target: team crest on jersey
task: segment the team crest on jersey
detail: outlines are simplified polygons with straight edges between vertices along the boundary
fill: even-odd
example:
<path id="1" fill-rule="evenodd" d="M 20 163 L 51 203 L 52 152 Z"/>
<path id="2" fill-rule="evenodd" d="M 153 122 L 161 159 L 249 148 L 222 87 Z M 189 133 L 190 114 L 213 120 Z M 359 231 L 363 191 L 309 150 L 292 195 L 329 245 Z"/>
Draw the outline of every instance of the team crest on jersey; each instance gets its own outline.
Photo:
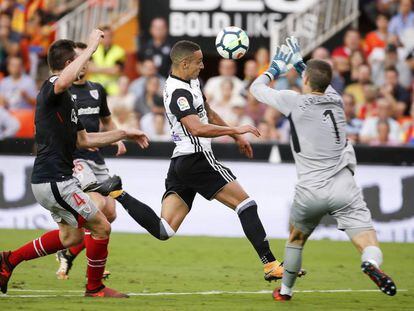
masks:
<path id="1" fill-rule="evenodd" d="M 53 76 L 48 80 L 52 83 L 54 83 L 58 78 L 58 76 Z"/>
<path id="2" fill-rule="evenodd" d="M 71 94 L 72 101 L 76 101 L 77 97 L 77 95 L 75 94 Z"/>
<path id="3" fill-rule="evenodd" d="M 100 99 L 99 98 L 99 95 L 98 90 L 91 90 L 89 91 L 91 96 L 96 100 Z"/>
<path id="4" fill-rule="evenodd" d="M 190 105 L 188 101 L 185 97 L 180 97 L 177 99 L 177 103 L 178 105 L 180 110 L 183 111 L 190 109 Z"/>
<path id="5" fill-rule="evenodd" d="M 78 122 L 78 118 L 74 109 L 72 109 L 71 114 L 71 121 L 75 123 L 76 125 Z"/>

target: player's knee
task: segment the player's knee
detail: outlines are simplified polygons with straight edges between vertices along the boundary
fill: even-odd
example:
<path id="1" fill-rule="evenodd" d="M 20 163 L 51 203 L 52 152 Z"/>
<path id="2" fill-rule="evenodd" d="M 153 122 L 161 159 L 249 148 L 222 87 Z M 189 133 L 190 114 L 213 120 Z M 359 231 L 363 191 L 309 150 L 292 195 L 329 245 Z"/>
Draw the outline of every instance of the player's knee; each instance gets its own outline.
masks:
<path id="1" fill-rule="evenodd" d="M 293 229 L 288 239 L 288 243 L 293 245 L 302 246 L 305 244 L 308 237 L 308 235 L 302 232 L 297 229 Z"/>
<path id="2" fill-rule="evenodd" d="M 59 235 L 62 245 L 66 247 L 66 248 L 74 246 L 79 244 L 82 243 L 84 236 L 84 235 L 83 231 L 78 231 L 64 232 L 61 230 Z"/>
<path id="3" fill-rule="evenodd" d="M 115 205 L 115 201 L 111 198 L 107 197 L 106 200 L 104 211 L 104 213 L 106 217 L 109 222 L 110 223 L 114 222 L 117 216 L 116 211 Z"/>
<path id="4" fill-rule="evenodd" d="M 101 239 L 105 239 L 109 238 L 111 231 L 111 226 L 108 220 L 102 215 L 100 218 L 96 223 L 91 230 L 91 232 L 94 237 L 94 238 Z"/>

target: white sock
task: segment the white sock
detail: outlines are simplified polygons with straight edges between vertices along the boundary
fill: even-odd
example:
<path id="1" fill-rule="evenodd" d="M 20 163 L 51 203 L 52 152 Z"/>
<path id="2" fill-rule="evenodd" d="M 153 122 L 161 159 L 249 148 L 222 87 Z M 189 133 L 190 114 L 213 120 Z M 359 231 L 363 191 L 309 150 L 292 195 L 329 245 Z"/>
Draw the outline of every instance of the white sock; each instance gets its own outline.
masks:
<path id="1" fill-rule="evenodd" d="M 363 262 L 366 261 L 370 262 L 371 263 L 376 267 L 379 268 L 383 261 L 383 257 L 382 252 L 380 248 L 376 246 L 367 246 L 367 247 L 363 249 L 362 255 L 361 258 Z"/>
<path id="2" fill-rule="evenodd" d="M 165 230 L 169 238 L 170 237 L 171 237 L 175 235 L 175 232 L 168 223 L 165 219 L 161 218 L 161 222 L 164 227 Z"/>
<path id="3" fill-rule="evenodd" d="M 293 292 L 293 289 L 289 287 L 282 283 L 280 293 L 282 295 L 287 295 L 292 296 Z"/>

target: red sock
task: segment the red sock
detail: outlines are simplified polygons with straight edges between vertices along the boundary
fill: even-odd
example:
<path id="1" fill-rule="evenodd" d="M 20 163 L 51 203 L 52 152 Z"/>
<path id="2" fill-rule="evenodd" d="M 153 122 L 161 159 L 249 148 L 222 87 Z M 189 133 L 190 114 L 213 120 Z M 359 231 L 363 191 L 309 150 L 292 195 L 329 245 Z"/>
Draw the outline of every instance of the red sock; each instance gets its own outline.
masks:
<path id="1" fill-rule="evenodd" d="M 8 261 L 15 267 L 20 263 L 25 260 L 26 261 L 30 260 L 50 254 L 57 252 L 59 250 L 64 249 L 59 237 L 59 230 L 54 230 L 46 233 L 40 237 L 28 243 L 16 250 L 12 251 Z"/>
<path id="2" fill-rule="evenodd" d="M 104 240 L 98 240 L 94 239 L 91 235 L 85 235 L 86 254 L 88 263 L 87 268 L 87 277 L 88 279 L 86 288 L 91 291 L 95 290 L 102 286 L 103 286 L 102 279 L 105 268 L 106 261 L 108 254 L 108 248 L 109 238 Z"/>
<path id="3" fill-rule="evenodd" d="M 85 249 L 85 239 L 83 239 L 81 243 L 75 246 L 69 248 L 70 253 L 75 257 L 84 249 Z M 90 231 L 86 229 L 84 229 L 85 234 L 90 234 Z"/>

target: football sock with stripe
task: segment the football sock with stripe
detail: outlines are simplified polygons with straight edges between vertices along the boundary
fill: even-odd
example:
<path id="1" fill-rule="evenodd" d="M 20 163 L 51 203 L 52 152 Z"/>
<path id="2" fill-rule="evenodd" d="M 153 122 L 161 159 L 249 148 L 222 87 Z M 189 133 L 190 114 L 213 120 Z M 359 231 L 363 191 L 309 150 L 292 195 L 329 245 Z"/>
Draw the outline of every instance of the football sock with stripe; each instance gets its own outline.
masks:
<path id="1" fill-rule="evenodd" d="M 283 295 L 292 295 L 292 289 L 296 281 L 297 275 L 300 270 L 302 262 L 302 253 L 303 247 L 295 244 L 287 243 L 285 249 L 285 254 L 283 266 L 284 266 L 284 271 L 282 281 L 282 288 L 280 293 Z"/>
<path id="2" fill-rule="evenodd" d="M 91 291 L 98 290 L 103 287 L 102 279 L 105 268 L 107 258 L 108 254 L 108 250 L 109 238 L 100 240 L 93 238 L 92 235 L 85 235 L 86 254 L 87 260 L 87 281 L 86 290 Z"/>
<path id="3" fill-rule="evenodd" d="M 276 260 L 273 254 L 270 249 L 269 243 L 266 237 L 266 233 L 257 212 L 257 205 L 255 201 L 249 198 L 242 202 L 237 206 L 235 210 L 238 214 L 240 220 L 245 234 L 255 249 L 261 260 L 265 264 Z"/>
<path id="4" fill-rule="evenodd" d="M 17 266 L 19 264 L 23 261 L 26 261 L 45 256 L 56 252 L 64 248 L 60 240 L 59 234 L 59 230 L 54 230 L 48 232 L 44 234 L 40 237 L 28 243 L 16 250 L 12 251 L 10 256 L 9 261 L 13 267 Z"/>
<path id="5" fill-rule="evenodd" d="M 175 232 L 165 220 L 161 218 L 154 212 L 152 208 L 136 199 L 124 191 L 121 195 L 116 198 L 116 199 L 125 209 L 129 214 L 135 221 L 149 232 L 153 236 L 160 240 L 166 240 L 173 236 Z"/>

